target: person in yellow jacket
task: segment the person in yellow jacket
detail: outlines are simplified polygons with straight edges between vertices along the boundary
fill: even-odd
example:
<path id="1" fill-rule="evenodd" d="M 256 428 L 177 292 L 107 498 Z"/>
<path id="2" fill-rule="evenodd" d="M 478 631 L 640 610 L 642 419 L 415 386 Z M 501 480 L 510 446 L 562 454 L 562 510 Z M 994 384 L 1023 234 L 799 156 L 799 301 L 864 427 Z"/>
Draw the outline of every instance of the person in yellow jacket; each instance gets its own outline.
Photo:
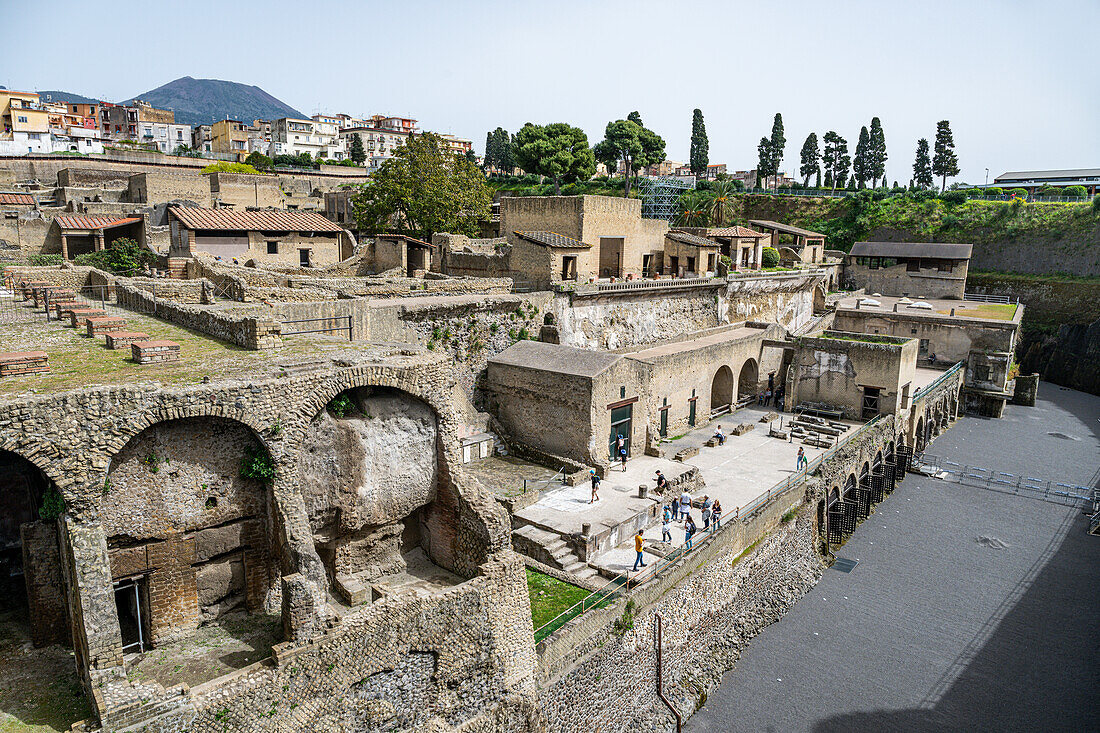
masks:
<path id="1" fill-rule="evenodd" d="M 636 558 L 633 569 L 636 572 L 640 566 L 645 567 L 646 565 L 643 561 L 643 539 L 642 530 L 638 529 L 634 537 L 634 543 L 636 554 Z"/>

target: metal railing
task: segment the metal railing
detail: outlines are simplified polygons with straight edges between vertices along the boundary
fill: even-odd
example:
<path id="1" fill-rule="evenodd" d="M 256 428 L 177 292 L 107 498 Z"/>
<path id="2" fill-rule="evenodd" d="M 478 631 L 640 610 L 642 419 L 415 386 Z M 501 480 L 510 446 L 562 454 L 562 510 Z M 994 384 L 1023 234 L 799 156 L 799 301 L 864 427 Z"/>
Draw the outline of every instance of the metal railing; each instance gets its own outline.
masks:
<path id="1" fill-rule="evenodd" d="M 921 398 L 943 383 L 963 368 L 964 362 L 958 362 L 930 383 L 914 392 L 912 399 L 914 401 Z"/>
<path id="2" fill-rule="evenodd" d="M 1094 488 L 989 469 L 984 467 L 964 465 L 934 455 L 924 454 L 918 463 L 934 470 L 946 480 L 978 488 L 993 489 L 1068 506 L 1077 506 L 1092 512 L 1100 511 L 1100 490 Z"/>
<path id="3" fill-rule="evenodd" d="M 353 335 L 353 325 L 352 316 L 335 316 L 320 318 L 298 319 L 280 321 L 283 324 L 293 324 L 323 322 L 337 322 L 341 321 L 346 322 L 346 325 L 340 326 L 327 326 L 316 328 L 305 329 L 289 332 L 283 331 L 281 336 L 292 336 L 313 333 L 328 333 L 346 331 L 349 341 L 354 340 Z"/>
<path id="4" fill-rule="evenodd" d="M 973 293 L 964 293 L 964 301 L 981 302 L 995 304 L 1008 304 L 1019 303 L 1019 298 L 1011 299 L 1008 296 L 988 295 Z"/>
<path id="5" fill-rule="evenodd" d="M 855 195 L 862 191 L 875 190 L 866 188 L 857 190 L 841 189 L 796 189 L 746 188 L 736 193 L 743 194 L 825 198 L 842 198 Z M 1037 203 L 1087 203 L 1093 199 L 1094 195 L 1087 195 L 1083 197 L 1061 196 L 1042 196 L 1031 194 L 1025 197 L 1027 201 Z M 1008 194 L 986 195 L 980 196 L 968 195 L 968 200 L 987 201 L 1009 201 L 1019 197 Z M 887 193 L 888 197 L 897 194 Z"/>
<path id="6" fill-rule="evenodd" d="M 593 609 L 607 606 L 622 595 L 624 588 L 628 587 L 629 579 L 627 574 L 619 574 L 598 589 L 536 629 L 534 635 L 536 644 L 545 639 L 566 623 L 588 611 Z"/>

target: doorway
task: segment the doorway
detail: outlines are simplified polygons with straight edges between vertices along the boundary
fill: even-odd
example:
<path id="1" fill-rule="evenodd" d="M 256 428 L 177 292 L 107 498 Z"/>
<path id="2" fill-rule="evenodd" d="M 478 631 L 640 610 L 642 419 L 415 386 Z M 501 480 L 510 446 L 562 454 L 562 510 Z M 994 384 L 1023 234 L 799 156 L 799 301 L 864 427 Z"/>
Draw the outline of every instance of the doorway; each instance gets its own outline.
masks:
<path id="1" fill-rule="evenodd" d="M 121 632 L 123 653 L 142 653 L 151 647 L 148 622 L 149 617 L 148 594 L 145 576 L 118 581 L 114 585 L 115 602 Z"/>
<path id="2" fill-rule="evenodd" d="M 721 414 L 732 409 L 731 404 L 734 398 L 733 393 L 734 388 L 732 370 L 724 364 L 718 370 L 712 380 L 710 407 L 712 414 Z"/>
<path id="3" fill-rule="evenodd" d="M 299 263 L 301 267 L 310 267 L 310 249 L 299 249 Z"/>
<path id="4" fill-rule="evenodd" d="M 621 277 L 623 267 L 624 237 L 600 237 L 599 253 L 600 273 L 602 277 Z"/>
<path id="5" fill-rule="evenodd" d="M 660 409 L 660 413 L 659 434 L 662 438 L 667 437 L 668 431 L 668 413 L 669 407 L 667 403 L 667 398 L 665 398 L 664 403 Z"/>
<path id="6" fill-rule="evenodd" d="M 879 415 L 880 393 L 880 388 L 870 387 L 863 387 L 862 408 L 861 416 L 863 420 L 870 420 Z"/>
<path id="7" fill-rule="evenodd" d="M 611 427 L 609 441 L 609 454 L 612 461 L 620 459 L 616 450 L 617 438 L 621 435 L 624 439 L 628 458 L 631 453 L 632 413 L 633 404 L 629 404 L 624 406 L 611 408 Z"/>
<path id="8" fill-rule="evenodd" d="M 563 256 L 562 263 L 561 280 L 577 280 L 577 256 Z"/>

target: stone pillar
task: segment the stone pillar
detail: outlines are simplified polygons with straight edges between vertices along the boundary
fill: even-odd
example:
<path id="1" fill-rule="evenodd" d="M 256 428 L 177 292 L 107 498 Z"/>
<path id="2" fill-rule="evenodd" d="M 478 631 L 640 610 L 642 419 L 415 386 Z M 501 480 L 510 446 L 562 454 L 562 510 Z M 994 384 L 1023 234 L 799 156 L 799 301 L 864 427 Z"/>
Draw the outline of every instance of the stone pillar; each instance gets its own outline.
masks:
<path id="1" fill-rule="evenodd" d="M 72 632 L 72 639 L 78 667 L 86 679 L 90 670 L 122 666 L 122 638 L 115 604 L 113 583 L 105 533 L 100 523 L 78 522 L 68 515 L 62 518 L 60 545 L 62 560 L 62 572 L 65 578 Z"/>
<path id="2" fill-rule="evenodd" d="M 68 250 L 67 235 L 63 233 L 61 235 L 61 250 L 63 259 L 68 260 L 69 258 L 68 254 Z"/>
<path id="3" fill-rule="evenodd" d="M 763 240 L 759 238 L 755 240 L 752 269 L 760 270 L 762 266 L 762 262 Z"/>
<path id="4" fill-rule="evenodd" d="M 95 251 L 100 251 L 104 249 L 104 234 L 103 230 L 96 230 L 95 235 Z"/>

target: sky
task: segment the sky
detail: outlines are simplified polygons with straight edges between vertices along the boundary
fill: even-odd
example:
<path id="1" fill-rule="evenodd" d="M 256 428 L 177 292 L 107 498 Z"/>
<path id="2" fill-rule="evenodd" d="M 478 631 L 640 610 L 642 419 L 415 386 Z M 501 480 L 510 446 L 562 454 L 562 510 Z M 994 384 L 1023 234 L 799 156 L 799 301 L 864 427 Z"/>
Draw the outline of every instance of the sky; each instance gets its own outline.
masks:
<path id="1" fill-rule="evenodd" d="M 710 161 L 738 170 L 755 167 L 757 140 L 770 134 L 774 113 L 783 114 L 787 142 L 782 168 L 797 175 L 799 152 L 808 133 L 835 130 L 854 148 L 861 126 L 880 116 L 888 148 L 887 177 L 907 183 L 919 137 L 934 138 L 937 120 L 950 120 L 961 168 L 960 181 L 979 184 L 1009 170 L 1100 167 L 1100 77 L 1095 70 L 1095 44 L 1100 25 L 1100 0 L 1065 0 L 1061 2 L 889 1 L 678 2 L 634 1 L 529 3 L 520 0 L 343 2 L 314 1 L 143 3 L 119 12 L 89 12 L 88 4 L 54 0 L 47 5 L 0 0 L 0 85 L 15 89 L 57 89 L 118 102 L 183 76 L 224 79 L 256 85 L 304 113 L 396 114 L 418 119 L 423 129 L 469 137 L 482 153 L 487 131 L 500 126 L 515 133 L 524 123 L 568 122 L 585 129 L 591 145 L 602 138 L 605 124 L 639 110 L 645 123 L 665 139 L 668 159 L 687 161 L 693 108 L 702 109 L 710 142 Z"/>

